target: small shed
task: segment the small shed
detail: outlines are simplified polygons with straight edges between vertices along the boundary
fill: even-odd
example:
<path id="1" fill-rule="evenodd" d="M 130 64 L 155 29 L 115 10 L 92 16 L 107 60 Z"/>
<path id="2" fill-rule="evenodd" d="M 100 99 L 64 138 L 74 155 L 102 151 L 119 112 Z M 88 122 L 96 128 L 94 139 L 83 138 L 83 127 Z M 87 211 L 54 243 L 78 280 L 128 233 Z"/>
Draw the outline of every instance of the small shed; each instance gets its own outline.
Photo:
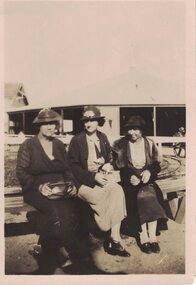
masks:
<path id="1" fill-rule="evenodd" d="M 5 106 L 6 110 L 10 108 L 11 107 L 19 107 L 28 105 L 28 101 L 26 96 L 25 93 L 23 85 L 20 83 L 5 83 L 4 95 L 5 97 Z"/>
<path id="2" fill-rule="evenodd" d="M 17 127 L 15 124 L 15 122 L 10 120 L 8 114 L 9 110 L 13 108 L 20 108 L 29 104 L 27 98 L 25 94 L 24 88 L 22 83 L 5 83 L 4 90 L 4 96 L 5 114 L 5 118 L 4 125 L 5 133 L 15 133 L 15 128 Z"/>

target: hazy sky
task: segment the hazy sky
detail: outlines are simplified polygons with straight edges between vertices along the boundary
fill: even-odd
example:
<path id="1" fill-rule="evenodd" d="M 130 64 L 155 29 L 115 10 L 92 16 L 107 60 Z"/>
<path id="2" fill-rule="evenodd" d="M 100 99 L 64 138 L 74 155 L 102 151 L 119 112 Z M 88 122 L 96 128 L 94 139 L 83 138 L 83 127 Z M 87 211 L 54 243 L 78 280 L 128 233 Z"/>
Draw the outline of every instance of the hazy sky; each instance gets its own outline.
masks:
<path id="1" fill-rule="evenodd" d="M 31 104 L 41 104 L 48 101 L 54 96 L 60 97 L 74 90 L 79 90 L 86 86 L 96 84 L 100 81 L 107 81 L 127 73 L 133 69 L 154 78 L 162 79 L 184 87 L 185 57 L 185 8 L 183 2 L 162 1 L 148 2 L 61 2 L 6 2 L 5 7 L 5 82 L 22 82 Z M 156 98 L 156 102 L 174 103 L 174 98 L 171 99 L 171 94 L 165 94 L 164 98 Z M 185 103 L 185 96 L 182 91 L 176 101 L 176 103 Z M 145 98 L 140 98 L 138 103 L 148 103 L 148 93 Z M 131 104 L 130 96 L 134 97 L 134 94 L 127 94 L 127 98 Z M 100 103 L 104 103 L 104 98 L 99 98 Z M 107 97 L 113 94 L 106 94 Z M 156 97 L 157 93 L 152 95 Z"/>

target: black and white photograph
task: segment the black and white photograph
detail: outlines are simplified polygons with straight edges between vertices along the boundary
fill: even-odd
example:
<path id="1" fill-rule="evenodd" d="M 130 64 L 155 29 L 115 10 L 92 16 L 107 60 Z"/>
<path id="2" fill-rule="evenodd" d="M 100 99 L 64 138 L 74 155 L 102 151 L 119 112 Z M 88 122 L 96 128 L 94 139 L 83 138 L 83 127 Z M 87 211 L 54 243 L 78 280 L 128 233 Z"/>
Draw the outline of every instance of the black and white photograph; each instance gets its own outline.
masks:
<path id="1" fill-rule="evenodd" d="M 189 182 L 189 145 L 187 139 L 192 121 L 187 117 L 190 104 L 187 100 L 187 12 L 189 7 L 186 1 L 4 1 L 4 91 L 4 186 L 4 277 L 28 277 L 30 281 L 36 276 L 56 275 L 57 281 L 90 284 L 100 284 L 108 282 L 145 284 L 147 280 L 152 284 L 161 283 L 166 275 L 171 284 L 192 284 L 194 248 L 187 248 L 192 244 L 195 231 L 193 207 L 186 207 L 194 199 Z"/>

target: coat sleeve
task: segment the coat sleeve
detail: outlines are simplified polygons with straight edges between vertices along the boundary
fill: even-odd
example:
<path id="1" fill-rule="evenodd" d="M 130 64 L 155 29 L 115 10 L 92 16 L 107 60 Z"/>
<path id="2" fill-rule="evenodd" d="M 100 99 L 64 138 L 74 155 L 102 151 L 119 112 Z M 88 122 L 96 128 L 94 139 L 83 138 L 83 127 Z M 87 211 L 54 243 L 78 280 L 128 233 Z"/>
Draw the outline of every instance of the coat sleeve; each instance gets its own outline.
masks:
<path id="1" fill-rule="evenodd" d="M 20 146 L 17 157 L 16 174 L 22 188 L 22 191 L 25 192 L 32 190 L 34 186 L 34 177 L 28 171 L 28 167 L 30 166 L 31 160 L 31 154 L 29 146 L 28 141 L 26 141 Z"/>
<path id="2" fill-rule="evenodd" d="M 117 139 L 119 140 L 114 141 L 112 145 L 112 163 L 115 170 L 120 169 L 124 167 L 125 167 L 125 163 L 123 153 L 123 148 L 121 144 L 122 139 Z"/>
<path id="3" fill-rule="evenodd" d="M 102 133 L 103 141 L 105 148 L 105 162 L 107 163 L 111 163 L 113 166 L 114 161 L 113 159 L 112 148 L 108 139 L 106 135 Z"/>
<path id="4" fill-rule="evenodd" d="M 64 150 L 64 154 L 65 168 L 65 181 L 70 182 L 72 182 L 77 188 L 77 182 L 71 169 L 71 164 L 69 160 L 68 154 L 66 150 Z"/>
<path id="5" fill-rule="evenodd" d="M 152 163 L 147 166 L 146 169 L 150 171 L 151 175 L 151 180 L 155 180 L 157 178 L 157 174 L 161 171 L 161 166 L 160 166 L 162 158 L 157 147 L 155 143 L 153 141 L 152 146 Z"/>
<path id="6" fill-rule="evenodd" d="M 71 168 L 77 182 L 77 185 L 78 187 L 83 184 L 93 188 L 96 185 L 95 178 L 96 173 L 91 172 L 82 166 L 81 151 L 78 142 L 75 138 L 73 138 L 70 143 L 69 147 L 68 156 L 70 162 Z"/>

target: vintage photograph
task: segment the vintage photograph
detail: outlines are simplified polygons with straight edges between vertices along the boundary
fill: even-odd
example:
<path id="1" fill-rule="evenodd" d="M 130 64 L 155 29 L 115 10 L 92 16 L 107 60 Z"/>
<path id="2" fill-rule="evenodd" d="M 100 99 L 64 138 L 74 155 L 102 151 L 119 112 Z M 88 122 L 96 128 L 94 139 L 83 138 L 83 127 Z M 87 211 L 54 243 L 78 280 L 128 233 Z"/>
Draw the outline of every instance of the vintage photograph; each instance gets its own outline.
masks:
<path id="1" fill-rule="evenodd" d="M 21 98 L 22 86 L 10 84 L 4 86 L 8 96 L 12 93 L 12 102 L 20 101 L 21 106 L 15 111 L 8 112 L 5 157 L 5 218 L 6 274 L 153 274 L 183 274 L 185 270 L 185 170 L 186 153 L 185 140 L 186 111 L 185 106 L 162 105 L 158 106 L 98 106 L 94 105 L 51 108 L 44 108 L 40 110 L 33 110 L 27 106 L 28 98 L 23 94 Z"/>
<path id="2" fill-rule="evenodd" d="M 187 128 L 186 71 L 186 1 L 4 1 L 4 8 L 4 201 L 4 241 L 5 253 L 4 275 L 77 275 L 90 276 L 110 275 L 143 276 L 168 275 L 186 277 L 188 265 L 187 248 L 188 237 L 186 176 L 187 158 Z"/>

